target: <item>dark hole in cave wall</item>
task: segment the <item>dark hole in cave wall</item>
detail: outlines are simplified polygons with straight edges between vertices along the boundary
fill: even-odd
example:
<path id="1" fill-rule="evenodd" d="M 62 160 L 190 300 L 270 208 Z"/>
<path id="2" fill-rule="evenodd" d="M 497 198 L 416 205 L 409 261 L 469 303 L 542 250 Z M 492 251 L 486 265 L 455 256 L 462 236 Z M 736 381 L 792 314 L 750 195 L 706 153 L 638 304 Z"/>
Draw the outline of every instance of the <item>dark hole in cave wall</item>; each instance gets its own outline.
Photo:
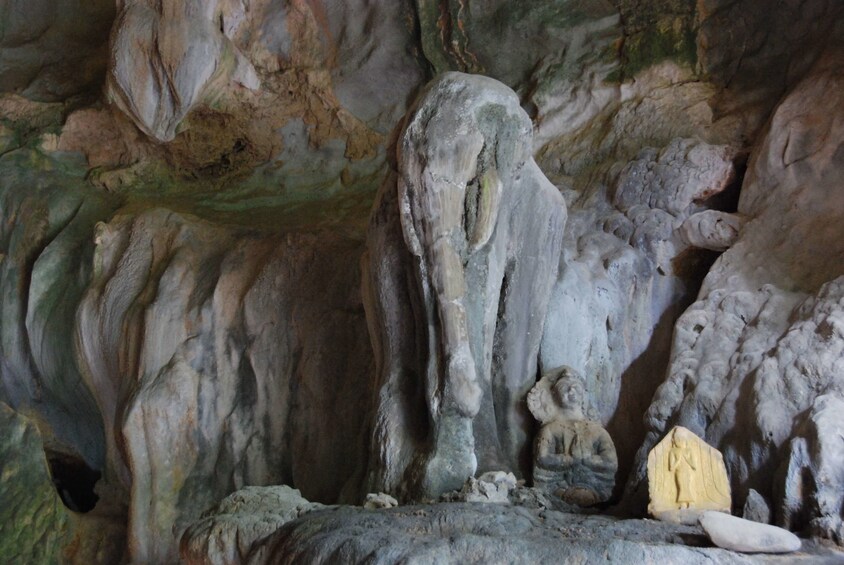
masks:
<path id="1" fill-rule="evenodd" d="M 95 485 L 101 477 L 101 472 L 90 468 L 81 458 L 71 455 L 47 450 L 46 454 L 52 481 L 62 501 L 67 508 L 75 512 L 84 513 L 91 511 L 95 506 L 99 498 L 94 490 Z"/>
<path id="2" fill-rule="evenodd" d="M 689 296 L 696 296 L 701 288 L 704 279 L 722 252 L 695 248 L 690 248 L 682 253 L 671 262 L 674 273 L 687 281 Z M 735 177 L 731 183 L 722 191 L 699 203 L 710 209 L 730 213 L 736 213 L 737 211 L 748 162 L 748 155 L 743 153 L 734 158 Z"/>
<path id="3" fill-rule="evenodd" d="M 722 191 L 713 195 L 701 203 L 708 208 L 729 213 L 736 213 L 738 210 L 739 199 L 747 168 L 748 160 L 748 155 L 744 153 L 733 159 L 735 170 L 735 177 L 731 183 Z"/>

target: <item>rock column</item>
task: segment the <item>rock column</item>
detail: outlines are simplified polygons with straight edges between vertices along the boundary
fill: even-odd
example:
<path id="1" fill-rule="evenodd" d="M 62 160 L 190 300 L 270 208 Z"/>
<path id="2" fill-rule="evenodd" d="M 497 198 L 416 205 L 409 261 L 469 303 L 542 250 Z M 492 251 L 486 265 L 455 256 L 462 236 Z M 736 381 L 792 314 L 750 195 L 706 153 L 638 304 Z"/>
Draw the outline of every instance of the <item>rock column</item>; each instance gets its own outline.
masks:
<path id="1" fill-rule="evenodd" d="M 529 455 L 527 438 L 530 421 L 523 399 L 536 379 L 537 354 L 551 288 L 557 273 L 566 211 L 561 194 L 544 176 L 531 157 L 532 125 L 514 93 L 503 84 L 485 77 L 446 72 L 427 86 L 408 115 L 397 148 L 397 172 L 382 186 L 371 221 L 364 279 L 367 312 L 378 363 L 371 476 L 372 486 L 410 496 L 433 496 L 458 487 L 477 471 L 508 470 L 524 476 Z"/>

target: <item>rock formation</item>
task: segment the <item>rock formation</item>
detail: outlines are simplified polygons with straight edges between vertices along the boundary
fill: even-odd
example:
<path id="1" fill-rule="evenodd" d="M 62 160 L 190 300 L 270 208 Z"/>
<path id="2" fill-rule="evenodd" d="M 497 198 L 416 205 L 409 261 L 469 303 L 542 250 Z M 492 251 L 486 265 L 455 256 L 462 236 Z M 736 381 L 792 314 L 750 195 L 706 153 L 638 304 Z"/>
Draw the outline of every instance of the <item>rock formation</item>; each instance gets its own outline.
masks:
<path id="1" fill-rule="evenodd" d="M 269 487 L 246 487 L 229 495 L 207 516 L 191 525 L 182 536 L 180 546 L 180 557 L 182 562 L 190 564 L 229 564 L 246 562 L 253 546 L 259 544 L 289 521 L 294 520 L 311 511 L 323 508 L 321 504 L 308 502 L 296 489 L 281 485 Z"/>
<path id="2" fill-rule="evenodd" d="M 108 220 L 109 206 L 73 188 L 74 179 L 57 174 L 41 193 L 64 189 L 53 201 L 66 203 L 51 212 L 40 207 L 22 179 L 13 179 L 5 194 L 7 209 L 19 211 L 6 226 L 7 258 L 2 264 L 6 288 L 27 288 L 24 304 L 4 303 L 4 390 L 20 409 L 41 410 L 42 426 L 51 432 L 51 442 L 104 473 L 104 495 L 94 513 L 120 507 L 129 527 L 129 554 L 137 561 L 166 561 L 176 557 L 176 534 L 238 485 L 293 482 L 315 501 L 357 500 L 365 461 L 364 428 L 356 407 L 365 404 L 372 365 L 358 288 L 360 242 L 330 234 L 265 234 L 240 228 L 222 227 L 161 209 L 120 213 Z M 289 285 L 302 288 L 291 294 L 281 290 Z"/>
<path id="3" fill-rule="evenodd" d="M 219 24 L 221 19 L 226 26 L 220 2 L 190 1 L 166 4 L 143 0 L 119 1 L 112 46 L 112 65 L 109 70 L 108 90 L 112 101 L 147 134 L 161 141 L 172 141 L 180 123 L 195 105 L 219 95 L 220 86 L 213 84 L 234 81 L 247 88 L 256 89 L 261 85 L 255 70 L 224 34 Z"/>
<path id="4" fill-rule="evenodd" d="M 842 499 L 840 472 L 830 471 L 840 457 L 840 447 L 827 442 L 840 431 L 840 421 L 825 415 L 841 398 L 842 341 L 836 320 L 840 314 L 844 257 L 839 228 L 844 206 L 840 188 L 844 165 L 842 146 L 841 58 L 828 57 L 781 102 L 771 120 L 762 143 L 752 156 L 739 203 L 739 212 L 749 218 L 735 244 L 718 259 L 704 281 L 699 298 L 676 323 L 669 374 L 648 411 L 649 432 L 646 447 L 670 424 L 684 425 L 721 448 L 740 505 L 751 487 L 781 507 L 778 519 L 795 526 L 809 525 L 832 539 L 840 538 Z M 799 489 L 803 500 L 815 500 L 814 511 L 795 511 L 794 494 Z"/>
<path id="5" fill-rule="evenodd" d="M 107 473 L 129 491 L 130 548 L 136 559 L 151 561 L 171 560 L 173 547 L 164 541 L 231 489 L 231 485 L 294 483 L 312 500 L 334 501 L 349 487 L 348 498 L 356 497 L 363 452 L 362 428 L 355 407 L 366 401 L 365 381 L 371 368 L 358 293 L 349 274 L 356 272 L 356 243 L 313 235 L 260 237 L 249 233 L 231 233 L 160 209 L 135 216 L 119 216 L 98 228 L 92 282 L 79 307 L 77 331 L 84 371 L 107 425 Z"/>
<path id="6" fill-rule="evenodd" d="M 337 561 L 385 564 L 410 561 L 433 562 L 592 562 L 729 563 L 740 564 L 758 563 L 758 559 L 710 547 L 685 547 L 680 541 L 704 537 L 696 527 L 649 521 L 620 520 L 604 516 L 582 516 L 547 510 L 538 511 L 498 504 L 451 503 L 434 506 L 407 506 L 376 512 L 349 507 L 310 513 L 280 529 L 253 549 L 253 557 L 245 562 L 257 565 L 263 563 L 268 555 L 283 556 L 282 563 L 307 562 L 325 563 Z M 804 556 L 807 562 L 818 556 Z M 784 558 L 779 563 L 795 562 Z"/>
<path id="7" fill-rule="evenodd" d="M 371 222 L 365 280 L 367 310 L 377 361 L 375 423 L 371 474 L 374 488 L 409 496 L 433 497 L 458 488 L 477 471 L 509 470 L 525 476 L 530 424 L 522 401 L 536 379 L 536 362 L 548 299 L 559 260 L 565 209 L 558 191 L 543 175 L 531 157 L 531 124 L 514 93 L 496 80 L 449 72 L 429 84 L 409 113 L 397 145 L 397 170 L 381 188 Z"/>
<path id="8" fill-rule="evenodd" d="M 4 404 L 0 404 L 0 457 L 2 461 L 3 487 L 0 491 L 0 553 L 10 562 L 49 563 L 69 540 L 69 512 L 62 503 L 50 477 L 41 439 L 35 425 L 16 413 Z"/>
<path id="9" fill-rule="evenodd" d="M 42 439 L 15 446 L 16 470 L 44 459 L 67 510 L 67 535 L 42 547 L 45 562 L 166 562 L 178 559 L 180 533 L 241 487 L 286 483 L 318 503 L 361 502 L 369 491 L 413 498 L 474 485 L 485 499 L 503 499 L 503 485 L 479 487 L 484 470 L 530 477 L 535 426 L 523 401 L 539 374 L 566 364 L 584 375 L 593 418 L 611 434 L 618 453 L 617 514 L 640 517 L 646 510 L 646 455 L 671 427 L 683 424 L 725 454 L 735 507 L 801 533 L 842 543 L 842 295 L 842 56 L 844 5 L 838 0 L 779 1 L 762 11 L 755 0 L 533 0 L 348 0 L 88 1 L 0 0 L 0 400 L 36 427 Z M 303 539 L 300 549 L 271 541 L 257 554 L 224 541 L 226 557 L 284 560 L 272 548 L 298 555 L 325 556 L 308 538 L 342 544 L 360 511 L 344 509 L 285 526 Z M 565 510 L 528 487 L 518 486 L 508 495 L 515 508 L 448 516 L 444 536 L 491 533 L 518 550 L 520 542 L 489 526 L 489 516 L 521 533 L 526 509 Z M 610 522 L 558 519 L 585 555 L 614 542 L 613 555 L 690 558 L 688 550 L 625 545 L 631 536 L 583 538 Z M 0 494 L 12 496 L 10 538 L 25 540 L 25 520 L 47 484 L 41 471 L 36 497 L 22 500 L 26 474 L 5 474 Z M 673 530 L 649 539 L 706 544 L 700 530 Z M 431 523 L 407 515 L 388 529 L 394 540 Z M 326 539 L 298 533 L 330 526 Z"/>
<path id="10" fill-rule="evenodd" d="M 115 3 L 110 0 L 94 0 L 82 3 L 72 0 L 9 0 L 0 2 L 0 19 L 3 23 L 0 29 L 0 92 L 19 92 L 28 98 L 41 101 L 58 102 L 100 86 L 106 71 L 109 49 L 109 33 L 115 14 Z"/>

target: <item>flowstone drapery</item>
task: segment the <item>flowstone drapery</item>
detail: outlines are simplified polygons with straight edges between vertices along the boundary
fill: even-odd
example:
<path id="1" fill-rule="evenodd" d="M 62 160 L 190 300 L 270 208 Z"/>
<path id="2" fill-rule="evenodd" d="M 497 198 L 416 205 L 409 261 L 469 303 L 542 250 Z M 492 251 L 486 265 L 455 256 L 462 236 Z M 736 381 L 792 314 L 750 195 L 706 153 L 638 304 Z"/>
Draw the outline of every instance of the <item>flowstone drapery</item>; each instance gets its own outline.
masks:
<path id="1" fill-rule="evenodd" d="M 514 93 L 503 84 L 485 77 L 446 72 L 428 86 L 409 113 L 398 143 L 397 171 L 383 184 L 371 218 L 364 281 L 366 308 L 378 365 L 370 479 L 372 488 L 414 496 L 434 496 L 459 487 L 477 471 L 508 470 L 524 476 L 528 462 L 530 417 L 522 401 L 536 379 L 538 350 L 550 291 L 558 269 L 565 207 L 558 190 L 545 178 L 531 157 L 531 123 Z"/>

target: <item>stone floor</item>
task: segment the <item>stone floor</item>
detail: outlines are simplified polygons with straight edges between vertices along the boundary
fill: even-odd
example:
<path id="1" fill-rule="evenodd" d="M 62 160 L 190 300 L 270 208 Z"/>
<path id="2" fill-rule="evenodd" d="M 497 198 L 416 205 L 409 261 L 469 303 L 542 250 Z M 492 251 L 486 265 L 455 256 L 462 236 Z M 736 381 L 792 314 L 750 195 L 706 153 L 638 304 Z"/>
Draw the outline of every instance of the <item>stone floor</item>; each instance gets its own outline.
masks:
<path id="1" fill-rule="evenodd" d="M 190 563 L 240 562 L 253 564 L 276 563 L 364 563 L 379 564 L 406 563 L 676 563 L 680 564 L 743 563 L 844 563 L 844 552 L 805 539 L 801 551 L 785 555 L 740 554 L 714 547 L 699 526 L 679 525 L 653 520 L 623 519 L 602 515 L 587 515 L 509 504 L 455 502 L 406 506 L 374 510 L 353 506 L 311 506 L 291 488 L 272 505 L 291 506 L 287 509 L 264 508 L 258 496 L 251 497 L 252 503 L 239 503 L 216 517 L 205 517 L 206 526 L 189 530 L 182 542 L 182 558 Z M 269 527 L 256 527 L 256 519 Z"/>

